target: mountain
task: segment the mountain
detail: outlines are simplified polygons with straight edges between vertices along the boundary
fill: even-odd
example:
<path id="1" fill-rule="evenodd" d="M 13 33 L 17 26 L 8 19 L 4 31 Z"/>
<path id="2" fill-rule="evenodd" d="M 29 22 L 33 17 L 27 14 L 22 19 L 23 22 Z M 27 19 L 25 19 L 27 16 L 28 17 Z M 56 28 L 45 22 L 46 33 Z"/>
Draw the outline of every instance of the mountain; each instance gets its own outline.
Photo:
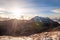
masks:
<path id="1" fill-rule="evenodd" d="M 10 20 L 10 18 L 6 18 L 0 17 L 0 21 L 3 21 Z"/>
<path id="2" fill-rule="evenodd" d="M 40 22 L 43 26 L 47 26 L 53 28 L 51 27 L 56 27 L 60 24 L 58 22 L 54 21 L 51 19 L 47 17 L 42 17 L 36 16 L 30 20 L 32 20 L 32 21 L 36 22 Z"/>
<path id="3" fill-rule="evenodd" d="M 39 22 L 50 23 L 52 23 L 54 21 L 52 20 L 51 19 L 47 17 L 43 17 L 35 16 L 35 17 L 31 19 L 31 20 Z"/>
<path id="4" fill-rule="evenodd" d="M 40 33 L 46 31 L 51 31 L 52 29 L 57 27 L 58 25 L 58 23 L 53 21 L 49 18 L 45 17 L 47 18 L 37 16 L 35 17 L 30 20 L 21 20 L 13 19 L 2 21 L 0 21 L 0 35 L 4 35 L 17 36 L 24 36 L 31 35 L 36 33 Z"/>

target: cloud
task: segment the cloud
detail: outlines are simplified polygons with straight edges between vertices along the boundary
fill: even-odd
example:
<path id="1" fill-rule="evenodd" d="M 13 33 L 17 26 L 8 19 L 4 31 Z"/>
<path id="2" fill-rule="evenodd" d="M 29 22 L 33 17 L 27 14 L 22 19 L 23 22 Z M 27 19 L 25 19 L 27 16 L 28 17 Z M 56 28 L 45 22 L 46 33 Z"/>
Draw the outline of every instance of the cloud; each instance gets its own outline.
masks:
<path id="1" fill-rule="evenodd" d="M 3 8 L 0 8 L 0 14 L 2 14 L 6 12 L 7 11 Z"/>
<path id="2" fill-rule="evenodd" d="M 34 0 L 0 0 L 0 8 L 4 8 L 6 12 L 7 10 L 8 13 L 3 13 L 7 15 L 8 14 L 10 13 L 8 12 L 11 12 L 17 9 L 17 10 L 21 10 L 19 11 L 23 13 L 20 14 L 24 14 L 27 15 L 27 13 L 30 17 L 32 14 L 34 16 L 35 15 L 44 16 L 44 14 L 40 13 L 47 10 L 43 8 L 45 7 L 42 8 L 38 7 L 38 4 L 34 3 L 33 4 Z M 45 6 L 45 4 L 41 4 L 39 3 L 40 6 Z M 9 14 L 9 16 L 10 16 L 10 15 Z M 30 14 L 31 14 L 31 15 L 30 15 Z"/>
<path id="3" fill-rule="evenodd" d="M 33 4 L 34 0 L 0 0 L 0 7 L 2 7 L 8 10 L 13 9 L 14 7 L 24 10 L 22 11 L 31 12 L 33 13 L 34 12 L 41 12 L 43 10 L 40 8 L 35 7 L 37 6 L 34 2 Z M 39 4 L 42 6 L 44 4 Z"/>
<path id="4" fill-rule="evenodd" d="M 5 8 L 3 9 L 0 9 L 0 12 L 2 10 L 7 11 L 6 10 L 8 11 L 10 11 L 10 9 L 13 10 L 11 9 L 18 8 L 25 12 L 34 12 L 36 10 L 31 8 L 33 7 L 31 6 L 34 6 L 34 3 L 33 5 L 31 1 L 33 0 L 0 0 L 0 8 Z M 31 2 L 31 3 L 30 4 L 30 2 Z M 4 9 L 5 9 L 7 9 L 5 10 Z"/>
<path id="5" fill-rule="evenodd" d="M 8 8 L 11 7 L 17 6 L 22 7 L 26 7 L 33 6 L 32 2 L 30 2 L 34 0 L 0 0 L 0 7 L 2 7 L 7 8 L 8 6 Z"/>
<path id="6" fill-rule="evenodd" d="M 53 12 L 49 17 L 51 18 L 55 18 L 55 17 L 59 18 L 60 16 L 60 8 L 58 9 L 58 8 L 50 11 Z"/>
<path id="7" fill-rule="evenodd" d="M 60 9 L 56 9 L 52 10 L 52 12 L 56 13 L 60 13 Z"/>
<path id="8" fill-rule="evenodd" d="M 4 8 L 0 8 L 0 11 L 5 11 L 5 9 Z"/>

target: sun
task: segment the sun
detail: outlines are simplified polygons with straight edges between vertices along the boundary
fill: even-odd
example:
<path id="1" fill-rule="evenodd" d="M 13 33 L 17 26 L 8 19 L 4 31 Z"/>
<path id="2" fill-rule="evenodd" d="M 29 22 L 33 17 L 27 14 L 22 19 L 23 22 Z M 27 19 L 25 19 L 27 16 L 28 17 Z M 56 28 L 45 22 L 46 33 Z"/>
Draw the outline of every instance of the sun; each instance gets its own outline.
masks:
<path id="1" fill-rule="evenodd" d="M 12 12 L 12 13 L 10 17 L 12 19 L 23 19 L 24 17 L 24 19 L 28 20 L 30 18 L 25 14 L 27 11 L 25 8 L 13 7 L 11 9 L 10 7 L 10 12 Z M 23 15 L 23 18 L 22 17 Z"/>
<path id="2" fill-rule="evenodd" d="M 18 8 L 14 8 L 13 10 L 12 8 L 12 13 L 13 17 L 12 18 L 20 19 L 20 17 L 22 14 L 22 10 Z"/>

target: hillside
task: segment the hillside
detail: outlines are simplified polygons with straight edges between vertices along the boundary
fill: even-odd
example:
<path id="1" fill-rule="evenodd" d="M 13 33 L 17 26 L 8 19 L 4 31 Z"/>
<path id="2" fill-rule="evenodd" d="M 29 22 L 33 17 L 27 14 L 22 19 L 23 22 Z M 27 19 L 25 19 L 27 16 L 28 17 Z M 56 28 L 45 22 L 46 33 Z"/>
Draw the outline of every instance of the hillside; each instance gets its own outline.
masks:
<path id="1" fill-rule="evenodd" d="M 51 20 L 52 22 L 53 23 L 47 22 L 49 23 L 45 22 L 40 22 L 32 20 L 22 20 L 12 19 L 10 20 L 0 21 L 0 40 L 42 40 L 46 39 L 47 40 L 47 39 L 52 40 L 50 39 L 57 40 L 58 40 L 60 36 L 60 24 L 56 22 Z M 49 19 L 49 21 L 50 21 L 50 20 Z"/>
<path id="2" fill-rule="evenodd" d="M 0 21 L 0 34 L 2 37 L 3 35 L 8 35 L 9 36 L 10 35 L 10 36 L 28 36 L 33 34 L 42 33 L 42 32 L 48 32 L 51 31 L 52 29 L 57 28 L 59 26 L 59 23 L 56 22 L 48 18 L 42 18 L 42 17 L 39 17 L 38 19 L 41 20 L 42 22 L 34 20 L 34 18 L 31 19 L 31 20 L 17 20 L 17 19 L 11 19 L 11 20 Z M 41 18 L 41 19 L 39 19 L 39 18 Z M 47 19 L 48 21 L 46 21 Z M 41 20 L 41 19 L 43 19 Z M 45 19 L 45 20 L 44 20 Z M 43 20 L 43 21 L 42 20 Z"/>

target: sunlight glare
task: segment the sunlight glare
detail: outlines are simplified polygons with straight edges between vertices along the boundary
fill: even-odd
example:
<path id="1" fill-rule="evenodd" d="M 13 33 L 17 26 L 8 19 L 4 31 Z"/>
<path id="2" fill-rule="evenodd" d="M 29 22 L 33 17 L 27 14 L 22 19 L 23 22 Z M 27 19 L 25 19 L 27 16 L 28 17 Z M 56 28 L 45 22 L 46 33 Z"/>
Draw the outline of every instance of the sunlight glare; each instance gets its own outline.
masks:
<path id="1" fill-rule="evenodd" d="M 14 8 L 12 11 L 13 18 L 19 19 L 22 13 L 21 9 L 17 8 Z"/>

